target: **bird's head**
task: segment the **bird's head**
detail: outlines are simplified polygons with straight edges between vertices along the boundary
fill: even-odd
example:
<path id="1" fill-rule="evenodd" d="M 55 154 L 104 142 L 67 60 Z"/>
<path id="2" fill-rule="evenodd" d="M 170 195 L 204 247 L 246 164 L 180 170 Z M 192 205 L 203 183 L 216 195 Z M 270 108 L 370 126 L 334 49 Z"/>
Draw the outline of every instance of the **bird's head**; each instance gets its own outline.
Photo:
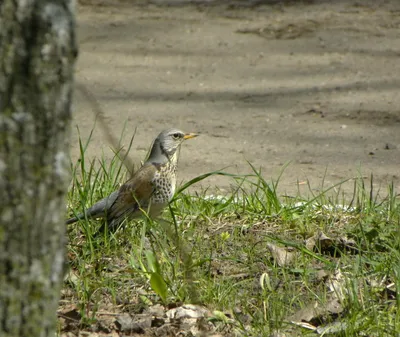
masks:
<path id="1" fill-rule="evenodd" d="M 148 161 L 159 163 L 163 163 L 168 161 L 176 163 L 178 159 L 180 146 L 185 140 L 193 138 L 199 135 L 192 133 L 186 133 L 178 129 L 172 128 L 163 131 L 158 135 L 153 144 Z"/>

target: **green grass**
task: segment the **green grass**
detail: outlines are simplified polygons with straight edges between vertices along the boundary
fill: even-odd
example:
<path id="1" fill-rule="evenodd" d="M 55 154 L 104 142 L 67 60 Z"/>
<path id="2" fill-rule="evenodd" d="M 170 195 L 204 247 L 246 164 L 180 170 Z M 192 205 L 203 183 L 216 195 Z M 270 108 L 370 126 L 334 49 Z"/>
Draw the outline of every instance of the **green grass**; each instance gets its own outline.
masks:
<path id="1" fill-rule="evenodd" d="M 292 323 L 301 309 L 316 305 L 323 309 L 308 323 L 319 328 L 318 335 L 335 336 L 395 336 L 400 334 L 399 290 L 400 285 L 400 208 L 397 195 L 392 186 L 378 194 L 360 178 L 354 180 L 354 190 L 351 198 L 344 199 L 339 184 L 307 199 L 300 196 L 291 197 L 278 195 L 279 176 L 275 182 L 266 181 L 260 171 L 250 165 L 253 175 L 236 176 L 221 172 L 212 172 L 193 179 L 182 186 L 160 220 L 143 219 L 129 224 L 117 233 L 98 237 L 93 235 L 102 223 L 98 220 L 85 220 L 68 227 L 70 273 L 66 279 L 63 294 L 63 303 L 74 303 L 80 309 L 82 330 L 98 319 L 97 313 L 102 311 L 140 313 L 146 307 L 158 303 L 168 306 L 180 303 L 200 303 L 214 313 L 211 319 L 221 334 L 235 333 L 242 336 L 269 336 L 277 330 L 288 336 L 316 336 L 315 332 Z M 72 166 L 73 180 L 68 197 L 70 214 L 77 213 L 115 190 L 128 176 L 119 151 L 109 162 L 104 159 L 89 161 L 85 157 L 87 143 L 80 143 L 81 159 Z M 211 198 L 206 191 L 189 194 L 187 188 L 211 175 L 228 175 L 236 189 L 222 198 Z M 278 259 L 271 251 L 270 247 L 277 247 L 282 252 L 288 250 L 292 257 L 291 263 L 279 263 Z M 324 311 L 333 299 L 337 299 L 341 307 L 340 312 Z M 322 232 L 326 238 L 317 239 Z"/>

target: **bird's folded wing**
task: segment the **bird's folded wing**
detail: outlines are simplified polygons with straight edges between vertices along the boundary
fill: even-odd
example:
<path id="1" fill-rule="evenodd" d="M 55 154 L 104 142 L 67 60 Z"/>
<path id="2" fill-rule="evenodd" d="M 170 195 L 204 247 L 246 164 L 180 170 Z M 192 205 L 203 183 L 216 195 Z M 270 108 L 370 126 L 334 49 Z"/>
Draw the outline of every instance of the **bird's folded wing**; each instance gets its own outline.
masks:
<path id="1" fill-rule="evenodd" d="M 150 164 L 145 164 L 136 172 L 132 178 L 122 185 L 119 191 L 118 196 L 108 212 L 107 217 L 109 221 L 120 222 L 126 217 L 132 216 L 136 212 L 140 212 L 139 209 L 142 208 L 145 210 L 154 191 L 153 179 L 157 170 L 157 166 Z"/>

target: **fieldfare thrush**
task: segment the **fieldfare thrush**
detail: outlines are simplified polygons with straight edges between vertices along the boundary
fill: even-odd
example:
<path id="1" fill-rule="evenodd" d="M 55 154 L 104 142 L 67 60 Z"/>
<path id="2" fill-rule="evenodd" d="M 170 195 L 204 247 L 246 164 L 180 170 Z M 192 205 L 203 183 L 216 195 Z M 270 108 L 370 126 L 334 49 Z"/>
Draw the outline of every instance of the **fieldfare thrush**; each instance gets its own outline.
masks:
<path id="1" fill-rule="evenodd" d="M 145 210 L 151 218 L 157 217 L 172 198 L 174 194 L 176 186 L 176 174 L 180 148 L 183 141 L 198 136 L 194 133 L 185 133 L 177 129 L 169 129 L 160 133 L 153 143 L 149 156 L 141 168 L 133 174 L 133 176 L 116 191 L 96 203 L 84 212 L 67 220 L 65 224 L 71 224 L 81 219 L 90 218 L 106 218 L 106 223 L 99 231 L 103 231 L 107 225 L 109 231 L 114 232 L 121 224 L 126 219 L 133 219 L 142 215 Z"/>

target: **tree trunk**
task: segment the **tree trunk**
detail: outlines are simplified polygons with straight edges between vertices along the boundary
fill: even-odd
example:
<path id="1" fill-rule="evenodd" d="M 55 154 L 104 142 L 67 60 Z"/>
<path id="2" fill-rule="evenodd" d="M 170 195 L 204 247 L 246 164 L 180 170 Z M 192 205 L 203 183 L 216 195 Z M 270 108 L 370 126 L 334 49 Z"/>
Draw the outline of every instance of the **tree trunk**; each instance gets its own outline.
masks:
<path id="1" fill-rule="evenodd" d="M 0 0 L 0 216 L 0 337 L 55 336 L 56 311 L 63 278 L 65 250 L 65 231 L 64 220 L 66 188 L 69 182 L 69 161 L 68 148 L 74 63 L 77 53 L 76 45 L 73 0 Z"/>

